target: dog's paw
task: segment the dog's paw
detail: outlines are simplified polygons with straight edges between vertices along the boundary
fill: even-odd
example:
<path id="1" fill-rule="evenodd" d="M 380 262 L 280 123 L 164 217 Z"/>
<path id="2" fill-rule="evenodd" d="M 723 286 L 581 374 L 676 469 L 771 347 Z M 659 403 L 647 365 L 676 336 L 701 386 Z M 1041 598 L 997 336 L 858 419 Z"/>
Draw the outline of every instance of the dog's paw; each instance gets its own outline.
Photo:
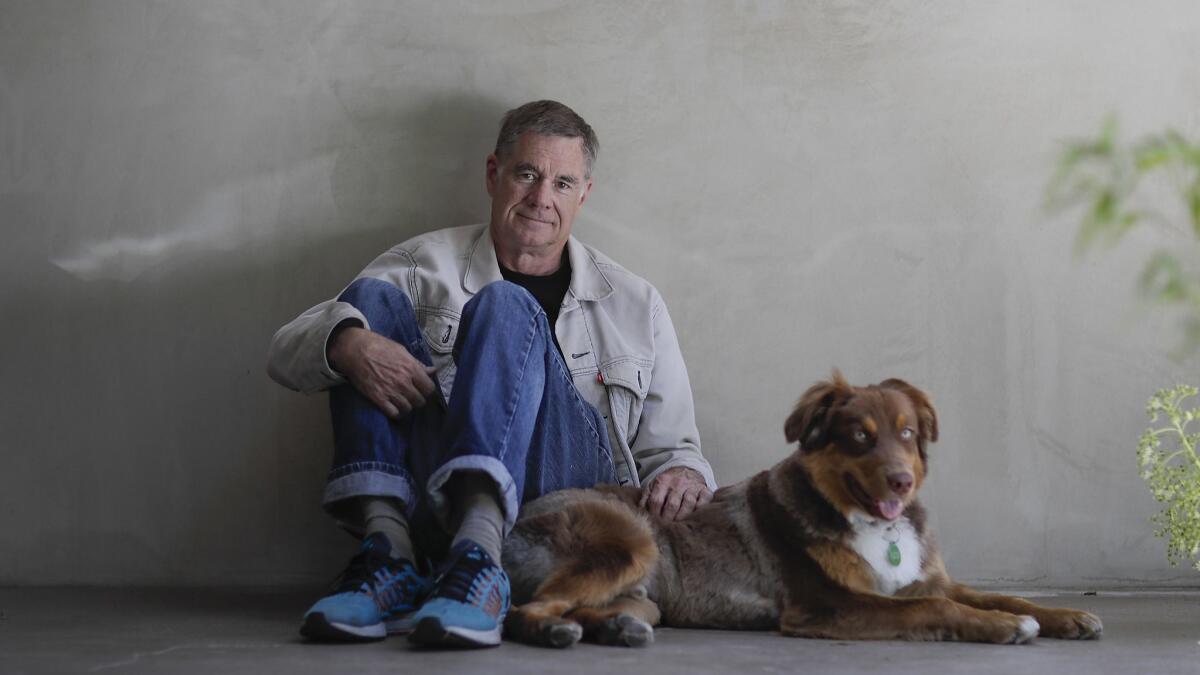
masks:
<path id="1" fill-rule="evenodd" d="M 564 622 L 545 626 L 542 631 L 539 642 L 546 646 L 558 648 L 566 648 L 580 641 L 583 635 L 583 629 L 580 624 L 573 622 Z"/>
<path id="2" fill-rule="evenodd" d="M 645 646 L 653 642 L 654 634 L 653 627 L 644 621 L 630 614 L 621 613 L 608 618 L 600 625 L 593 636 L 594 640 L 600 644 L 634 647 L 640 647 Z"/>
<path id="3" fill-rule="evenodd" d="M 1088 640 L 1097 639 L 1103 634 L 1103 626 L 1101 620 L 1095 615 L 1088 612 L 1066 609 L 1053 609 L 1042 612 L 1039 617 L 1041 628 L 1040 635 L 1051 638 Z"/>
<path id="4" fill-rule="evenodd" d="M 1032 642 L 1039 633 L 1040 627 L 1037 619 L 1032 616 L 1013 614 L 996 610 L 982 612 L 978 621 L 971 621 L 962 626 L 956 639 L 1003 644 L 1026 644 Z"/>
<path id="5" fill-rule="evenodd" d="M 1034 617 L 1026 615 L 1017 616 L 1016 628 L 1008 642 L 1010 644 L 1025 644 L 1031 642 L 1034 638 L 1038 636 L 1040 628 L 1039 622 Z"/>
<path id="6" fill-rule="evenodd" d="M 556 616 L 539 616 L 520 607 L 510 612 L 504 622 L 504 634 L 506 638 L 528 644 L 556 648 L 566 648 L 578 642 L 583 637 L 583 628 L 579 623 Z"/>

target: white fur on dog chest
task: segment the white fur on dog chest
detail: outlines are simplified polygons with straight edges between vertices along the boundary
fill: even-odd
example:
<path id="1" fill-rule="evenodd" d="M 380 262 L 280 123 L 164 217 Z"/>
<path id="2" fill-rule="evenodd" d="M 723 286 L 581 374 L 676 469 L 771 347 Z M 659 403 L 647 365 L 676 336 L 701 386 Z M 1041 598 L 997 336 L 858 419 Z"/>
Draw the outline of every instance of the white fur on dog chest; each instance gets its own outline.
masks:
<path id="1" fill-rule="evenodd" d="M 850 519 L 854 534 L 850 542 L 852 549 L 869 564 L 874 574 L 877 592 L 884 595 L 893 595 L 900 589 L 910 584 L 925 579 L 922 570 L 922 547 L 917 533 L 906 516 L 892 522 L 860 517 Z M 889 549 L 894 542 L 900 553 L 899 564 L 893 565 L 889 559 Z"/>

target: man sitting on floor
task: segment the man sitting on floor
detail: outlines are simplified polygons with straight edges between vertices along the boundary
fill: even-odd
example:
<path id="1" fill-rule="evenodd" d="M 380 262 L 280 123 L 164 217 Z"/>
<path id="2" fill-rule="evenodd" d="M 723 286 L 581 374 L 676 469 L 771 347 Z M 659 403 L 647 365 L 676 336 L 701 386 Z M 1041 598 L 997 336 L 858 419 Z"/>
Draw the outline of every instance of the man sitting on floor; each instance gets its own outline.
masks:
<path id="1" fill-rule="evenodd" d="M 332 594 L 320 599 L 305 616 L 301 632 L 311 640 L 368 640 L 411 630 L 410 641 L 425 645 L 478 646 L 499 644 L 502 621 L 509 605 L 509 580 L 499 564 L 502 538 L 515 521 L 520 504 L 553 490 L 613 483 L 643 486 L 646 509 L 665 518 L 681 518 L 710 499 L 716 482 L 700 450 L 690 386 L 672 323 L 659 293 L 648 283 L 571 236 L 572 222 L 587 198 L 598 144 L 592 128 L 567 106 L 538 100 L 506 113 L 495 149 L 486 159 L 486 186 L 492 202 L 489 224 L 437 230 L 401 243 L 374 260 L 338 297 L 313 307 L 275 333 L 269 356 L 269 373 L 280 384 L 306 393 L 329 389 L 335 443 L 323 504 L 333 516 L 364 530 L 364 542 Z M 417 552 L 443 561 L 432 580 L 419 574 Z M 446 554 L 437 536 L 454 533 Z"/>

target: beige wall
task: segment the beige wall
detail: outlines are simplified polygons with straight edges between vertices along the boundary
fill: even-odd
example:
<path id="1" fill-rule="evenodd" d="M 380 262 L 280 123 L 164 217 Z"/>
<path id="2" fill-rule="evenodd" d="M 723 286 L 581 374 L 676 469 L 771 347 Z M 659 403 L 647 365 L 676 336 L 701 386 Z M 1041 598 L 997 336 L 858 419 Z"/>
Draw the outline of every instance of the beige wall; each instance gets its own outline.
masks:
<path id="1" fill-rule="evenodd" d="M 1042 214 L 1041 194 L 1060 140 L 1096 131 L 1109 111 L 1119 112 L 1128 131 L 1200 130 L 1200 6 L 1193 2 L 503 2 L 230 2 L 3 2 L 0 6 L 0 291 L 3 390 L 0 394 L 0 583 L 308 583 L 331 579 L 352 546 L 320 513 L 318 501 L 330 443 L 324 401 L 286 392 L 264 376 L 265 347 L 276 326 L 335 292 L 378 251 L 415 233 L 484 219 L 483 165 L 501 112 L 525 100 L 551 96 L 574 106 L 598 129 L 603 147 L 594 189 L 575 232 L 658 285 L 671 306 L 693 380 L 704 447 L 722 483 L 740 480 L 785 454 L 781 422 L 802 389 L 837 365 L 856 383 L 903 376 L 932 392 L 943 427 L 926 493 L 952 572 L 966 579 L 1032 585 L 1195 584 L 1200 574 L 1168 568 L 1148 520 L 1156 505 L 1136 474 L 1134 451 L 1149 393 L 1180 378 L 1200 382 L 1199 364 L 1167 361 L 1171 323 L 1133 310 L 1131 287 L 1140 259 L 1153 247 L 1187 242 L 1182 232 L 1145 230 L 1108 256 L 1077 264 L 1070 259 L 1071 221 Z"/>

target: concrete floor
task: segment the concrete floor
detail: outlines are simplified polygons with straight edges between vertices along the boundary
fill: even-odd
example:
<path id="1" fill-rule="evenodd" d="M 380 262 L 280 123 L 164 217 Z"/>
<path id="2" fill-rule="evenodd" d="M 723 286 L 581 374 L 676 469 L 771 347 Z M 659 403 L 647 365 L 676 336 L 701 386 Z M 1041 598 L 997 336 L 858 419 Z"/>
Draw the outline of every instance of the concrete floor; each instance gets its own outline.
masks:
<path id="1" fill-rule="evenodd" d="M 1077 607 L 1098 613 L 1105 622 L 1105 636 L 1095 643 L 1040 640 L 1028 646 L 1000 646 L 946 643 L 848 642 L 787 639 L 768 633 L 660 629 L 654 645 L 640 650 L 579 645 L 561 652 L 507 643 L 498 648 L 471 652 L 413 651 L 402 638 L 366 645 L 331 646 L 302 643 L 296 630 L 312 593 L 191 590 L 42 589 L 0 589 L 0 673 L 11 675 L 30 673 L 356 673 L 627 673 L 631 675 L 712 672 L 869 673 L 873 675 L 901 675 L 909 673 L 997 673 L 1027 675 L 1038 673 L 1200 674 L 1200 595 L 1196 591 L 1080 594 L 1062 593 L 1036 599 L 1045 604 Z"/>

